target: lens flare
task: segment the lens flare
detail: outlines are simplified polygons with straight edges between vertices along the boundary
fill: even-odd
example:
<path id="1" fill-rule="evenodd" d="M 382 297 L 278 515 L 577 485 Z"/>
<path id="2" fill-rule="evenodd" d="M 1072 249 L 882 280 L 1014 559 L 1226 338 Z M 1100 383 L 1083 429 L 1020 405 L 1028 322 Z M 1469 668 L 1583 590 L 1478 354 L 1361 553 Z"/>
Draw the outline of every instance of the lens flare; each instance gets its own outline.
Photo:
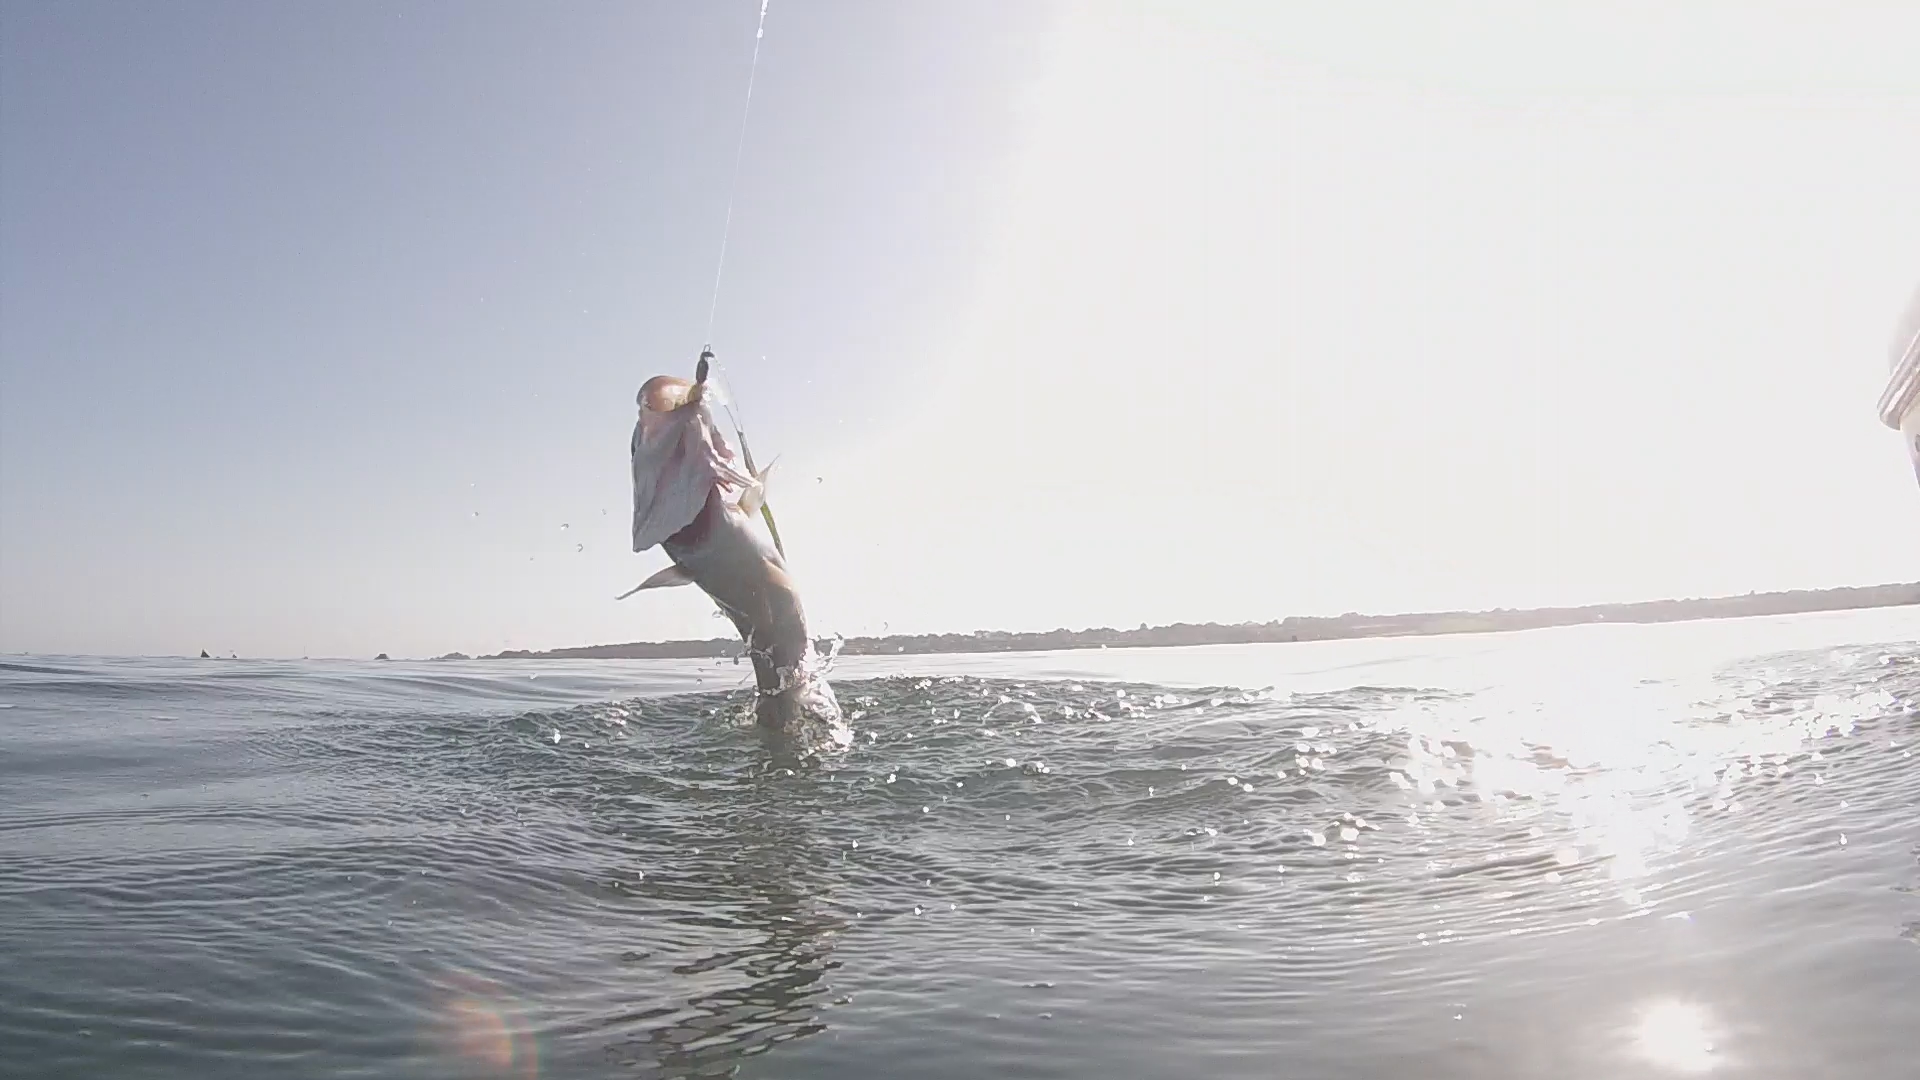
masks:
<path id="1" fill-rule="evenodd" d="M 490 980 L 464 975 L 449 980 L 444 999 L 434 1013 L 438 1030 L 436 1044 L 447 1058 L 459 1062 L 467 1076 L 519 1080 L 536 1080 L 539 1074 L 537 1047 L 531 1034 L 520 1021 L 504 988 Z"/>

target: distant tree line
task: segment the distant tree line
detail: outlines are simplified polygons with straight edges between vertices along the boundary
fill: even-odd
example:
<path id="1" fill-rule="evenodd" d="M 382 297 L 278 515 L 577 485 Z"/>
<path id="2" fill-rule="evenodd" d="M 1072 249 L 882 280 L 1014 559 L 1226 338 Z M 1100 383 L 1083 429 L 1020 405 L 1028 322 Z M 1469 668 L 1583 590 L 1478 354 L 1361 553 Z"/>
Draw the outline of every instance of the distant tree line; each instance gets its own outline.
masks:
<path id="1" fill-rule="evenodd" d="M 842 655 L 970 653 L 1315 641 L 1347 638 L 1496 632 L 1600 622 L 1641 623 L 1770 615 L 1920 604 L 1920 582 L 1875 586 L 1749 594 L 1739 597 L 1688 599 L 1523 610 L 1457 611 L 1391 615 L 1296 616 L 1261 623 L 1144 625 L 1132 630 L 1101 628 L 1036 632 L 989 630 L 960 633 L 856 637 L 844 640 Z M 487 659 L 705 658 L 738 656 L 743 648 L 736 638 L 595 645 L 544 651 L 508 650 Z M 466 659 L 463 654 L 450 654 L 440 659 Z"/>

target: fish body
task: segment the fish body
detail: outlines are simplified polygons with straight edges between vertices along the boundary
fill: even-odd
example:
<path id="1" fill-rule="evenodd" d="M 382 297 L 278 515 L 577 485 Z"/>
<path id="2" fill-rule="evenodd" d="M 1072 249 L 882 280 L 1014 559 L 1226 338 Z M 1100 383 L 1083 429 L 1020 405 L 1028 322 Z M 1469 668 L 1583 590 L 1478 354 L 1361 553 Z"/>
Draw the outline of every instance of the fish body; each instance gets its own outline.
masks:
<path id="1" fill-rule="evenodd" d="M 752 521 L 763 513 L 767 470 L 753 472 L 733 449 L 713 421 L 702 383 L 659 375 L 642 386 L 638 401 L 640 411 L 630 447 L 634 490 L 633 549 L 636 553 L 659 545 L 673 563 L 633 591 L 692 584 L 708 595 L 739 632 L 755 671 L 757 724 L 782 749 L 803 754 L 850 741 L 836 698 L 818 668 L 799 593 L 781 551 Z"/>

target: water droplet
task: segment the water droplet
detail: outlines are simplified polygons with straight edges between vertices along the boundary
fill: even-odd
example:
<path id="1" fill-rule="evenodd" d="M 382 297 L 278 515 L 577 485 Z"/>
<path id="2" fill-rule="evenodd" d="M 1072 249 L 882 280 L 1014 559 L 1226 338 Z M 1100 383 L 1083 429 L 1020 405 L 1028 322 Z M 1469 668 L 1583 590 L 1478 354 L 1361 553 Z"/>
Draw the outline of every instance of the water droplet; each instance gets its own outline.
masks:
<path id="1" fill-rule="evenodd" d="M 923 805 L 920 811 L 924 814 L 930 813 L 930 806 Z"/>
<path id="2" fill-rule="evenodd" d="M 1318 847 L 1325 845 L 1327 838 L 1324 833 L 1313 830 L 1306 830 L 1305 836 L 1313 846 Z"/>
<path id="3" fill-rule="evenodd" d="M 1340 839 L 1344 842 L 1352 842 L 1356 840 L 1358 836 L 1358 830 L 1351 826 L 1347 825 L 1343 825 L 1339 831 Z"/>
<path id="4" fill-rule="evenodd" d="M 890 784 L 895 783 L 896 779 L 896 774 L 892 773 L 889 773 L 886 778 L 885 783 Z"/>

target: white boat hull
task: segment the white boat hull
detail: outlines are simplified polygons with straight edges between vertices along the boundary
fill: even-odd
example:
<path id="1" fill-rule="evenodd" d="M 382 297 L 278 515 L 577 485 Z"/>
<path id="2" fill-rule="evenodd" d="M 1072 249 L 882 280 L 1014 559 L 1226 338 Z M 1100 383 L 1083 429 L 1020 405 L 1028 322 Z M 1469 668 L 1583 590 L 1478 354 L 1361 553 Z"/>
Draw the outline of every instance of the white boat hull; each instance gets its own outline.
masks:
<path id="1" fill-rule="evenodd" d="M 1920 481 L 1920 409 L 1915 409 L 1906 415 L 1901 431 L 1907 445 L 1909 455 L 1914 467 L 1916 479 Z"/>
<path id="2" fill-rule="evenodd" d="M 1879 414 L 1883 423 L 1900 432 L 1915 470 L 1916 478 L 1920 480 L 1920 294 L 1916 294 L 1906 313 L 1892 346 L 1889 381 L 1879 400 Z"/>

